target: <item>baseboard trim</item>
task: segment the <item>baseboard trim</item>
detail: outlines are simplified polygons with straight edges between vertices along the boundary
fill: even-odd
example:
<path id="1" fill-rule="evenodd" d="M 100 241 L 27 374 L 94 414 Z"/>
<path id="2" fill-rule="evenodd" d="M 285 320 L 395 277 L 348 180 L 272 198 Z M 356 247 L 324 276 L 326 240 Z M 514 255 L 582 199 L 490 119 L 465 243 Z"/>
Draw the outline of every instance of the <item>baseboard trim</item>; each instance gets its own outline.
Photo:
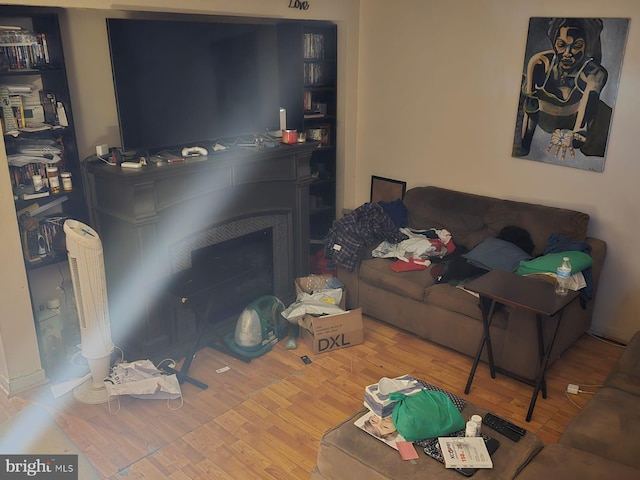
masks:
<path id="1" fill-rule="evenodd" d="M 602 339 L 614 342 L 620 344 L 624 346 L 628 344 L 630 340 L 634 333 L 629 334 L 609 327 L 592 324 L 590 330 L 587 332 L 593 335 Z"/>
<path id="2" fill-rule="evenodd" d="M 39 369 L 31 374 L 11 379 L 7 379 L 1 376 L 0 377 L 0 387 L 5 393 L 7 397 L 11 397 L 25 391 L 47 383 L 48 380 L 43 369 Z"/>

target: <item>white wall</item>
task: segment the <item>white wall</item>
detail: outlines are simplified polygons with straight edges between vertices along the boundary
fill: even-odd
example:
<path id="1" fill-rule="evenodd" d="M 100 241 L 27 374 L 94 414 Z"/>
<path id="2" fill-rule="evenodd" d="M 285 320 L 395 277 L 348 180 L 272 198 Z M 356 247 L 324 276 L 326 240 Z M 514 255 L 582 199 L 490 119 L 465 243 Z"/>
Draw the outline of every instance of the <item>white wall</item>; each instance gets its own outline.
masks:
<path id="1" fill-rule="evenodd" d="M 640 3 L 634 0 L 613 0 L 606 2 L 587 0 L 559 2 L 543 0 L 460 0 L 445 2 L 414 0 L 391 2 L 384 0 L 363 0 L 361 5 L 359 65 L 356 188 L 346 201 L 347 206 L 356 206 L 369 198 L 370 175 L 378 175 L 407 181 L 409 187 L 431 184 L 469 192 L 581 210 L 591 215 L 589 234 L 607 241 L 608 253 L 600 283 L 592 331 L 626 341 L 640 326 L 640 257 L 634 253 L 639 235 L 640 192 L 637 184 L 640 174 L 636 140 L 640 106 L 637 90 L 640 86 Z M 611 129 L 604 172 L 600 173 L 512 158 L 511 152 L 517 104 L 529 18 L 536 16 L 622 17 L 631 19 L 619 88 Z"/>
<path id="2" fill-rule="evenodd" d="M 34 322 L 31 309 L 28 286 L 23 257 L 8 168 L 0 168 L 0 216 L 3 226 L 0 230 L 0 244 L 2 248 L 2 275 L 0 275 L 0 386 L 8 393 L 14 393 L 27 387 L 44 381 L 44 372 L 41 366 Z M 0 151 L 0 164 L 8 165 L 3 141 L 2 140 Z"/>

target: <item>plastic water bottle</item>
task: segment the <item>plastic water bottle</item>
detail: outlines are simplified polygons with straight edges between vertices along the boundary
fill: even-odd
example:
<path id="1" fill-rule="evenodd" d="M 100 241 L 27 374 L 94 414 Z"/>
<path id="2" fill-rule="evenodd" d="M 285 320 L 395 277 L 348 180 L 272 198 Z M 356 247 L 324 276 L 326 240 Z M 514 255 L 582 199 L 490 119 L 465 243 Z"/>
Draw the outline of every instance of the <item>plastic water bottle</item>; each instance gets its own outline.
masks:
<path id="1" fill-rule="evenodd" d="M 568 257 L 563 257 L 563 261 L 561 265 L 559 265 L 556 271 L 556 276 L 557 278 L 555 288 L 555 293 L 562 296 L 567 295 L 568 291 L 568 284 L 572 269 L 571 264 Z"/>

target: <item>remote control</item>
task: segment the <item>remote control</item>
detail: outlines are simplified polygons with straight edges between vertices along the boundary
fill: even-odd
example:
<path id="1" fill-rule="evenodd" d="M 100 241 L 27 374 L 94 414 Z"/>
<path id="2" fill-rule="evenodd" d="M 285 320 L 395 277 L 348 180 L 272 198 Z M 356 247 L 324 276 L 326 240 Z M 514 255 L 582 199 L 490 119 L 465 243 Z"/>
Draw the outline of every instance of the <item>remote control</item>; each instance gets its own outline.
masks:
<path id="1" fill-rule="evenodd" d="M 520 427 L 510 422 L 491 413 L 487 413 L 484 418 L 483 423 L 504 436 L 515 442 L 519 441 L 520 437 L 525 435 L 526 431 Z"/>

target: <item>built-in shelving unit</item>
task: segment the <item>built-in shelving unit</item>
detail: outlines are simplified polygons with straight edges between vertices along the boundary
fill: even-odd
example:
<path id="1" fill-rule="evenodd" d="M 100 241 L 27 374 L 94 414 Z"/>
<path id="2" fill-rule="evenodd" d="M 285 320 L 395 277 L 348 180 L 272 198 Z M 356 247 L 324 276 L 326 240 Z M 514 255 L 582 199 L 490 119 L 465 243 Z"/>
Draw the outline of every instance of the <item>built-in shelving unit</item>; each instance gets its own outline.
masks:
<path id="1" fill-rule="evenodd" d="M 49 378 L 55 377 L 65 359 L 63 344 L 63 318 L 59 307 L 42 308 L 40 288 L 48 281 L 50 270 L 43 267 L 57 264 L 66 268 L 67 257 L 63 231 L 63 223 L 68 217 L 85 221 L 87 217 L 66 72 L 57 9 L 2 5 L 0 9 L 0 116 L 5 148 L 8 158 L 11 185 L 3 187 L 12 190 L 15 202 L 16 213 L 20 226 L 20 234 L 42 363 Z"/>
<path id="2" fill-rule="evenodd" d="M 307 139 L 321 142 L 311 159 L 311 169 L 313 182 L 309 188 L 311 253 L 322 247 L 322 239 L 331 227 L 336 215 L 336 145 L 338 140 L 336 136 L 337 72 L 337 29 L 335 24 L 329 22 L 307 21 L 282 23 L 279 27 L 281 98 L 287 111 L 287 127 L 306 133 Z"/>
<path id="3" fill-rule="evenodd" d="M 17 215 L 20 222 L 24 257 L 28 270 L 66 259 L 63 242 L 56 242 L 56 236 L 61 232 L 64 219 L 70 217 L 86 219 L 86 212 L 65 65 L 57 13 L 53 10 L 40 8 L 0 6 L 0 94 L 2 127 Z M 34 175 L 41 175 L 42 189 L 34 184 Z M 58 173 L 53 180 L 53 171 L 50 167 L 55 167 Z M 62 245 L 62 251 L 55 246 Z"/>

